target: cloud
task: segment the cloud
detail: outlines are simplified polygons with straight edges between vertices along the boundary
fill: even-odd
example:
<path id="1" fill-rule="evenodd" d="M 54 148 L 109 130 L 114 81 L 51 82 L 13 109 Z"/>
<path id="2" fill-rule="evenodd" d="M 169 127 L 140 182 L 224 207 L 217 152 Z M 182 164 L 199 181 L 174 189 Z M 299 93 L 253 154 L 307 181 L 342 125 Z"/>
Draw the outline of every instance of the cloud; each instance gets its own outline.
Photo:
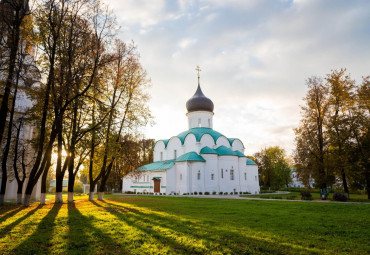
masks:
<path id="1" fill-rule="evenodd" d="M 291 128 L 298 125 L 300 117 L 300 110 L 299 106 L 306 91 L 305 80 L 312 75 L 325 76 L 332 69 L 346 67 L 351 73 L 352 77 L 359 81 L 362 75 L 369 75 L 370 55 L 368 48 L 370 41 L 370 1 L 324 1 L 320 0 L 268 1 L 257 0 L 251 1 L 238 0 L 226 1 L 219 0 L 185 1 L 140 1 L 135 0 L 123 1 L 109 1 L 114 9 L 125 32 L 121 37 L 126 40 L 134 40 L 137 44 L 142 58 L 142 62 L 152 80 L 153 85 L 150 91 L 152 98 L 150 105 L 157 124 L 153 127 L 146 127 L 146 136 L 157 139 L 170 137 L 179 133 L 187 128 L 185 102 L 194 94 L 197 83 L 195 68 L 198 64 L 202 67 L 201 83 L 204 93 L 213 100 L 215 107 L 214 128 L 227 136 L 240 138 L 247 147 L 246 153 L 252 154 L 263 147 L 279 145 L 291 152 L 294 148 L 294 134 Z"/>

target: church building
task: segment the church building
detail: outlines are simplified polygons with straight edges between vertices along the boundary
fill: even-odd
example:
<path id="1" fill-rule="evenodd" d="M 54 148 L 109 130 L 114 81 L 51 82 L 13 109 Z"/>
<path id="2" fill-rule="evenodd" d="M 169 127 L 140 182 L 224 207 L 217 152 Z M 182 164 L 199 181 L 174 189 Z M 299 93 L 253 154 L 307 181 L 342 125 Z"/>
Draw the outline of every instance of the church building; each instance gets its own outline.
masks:
<path id="1" fill-rule="evenodd" d="M 188 130 L 181 133 L 168 139 L 157 141 L 154 147 L 153 156 L 154 162 L 140 167 L 123 178 L 122 183 L 122 192 L 130 191 L 135 192 L 161 193 L 170 194 L 177 193 L 181 195 L 185 193 L 190 194 L 202 193 L 217 194 L 224 193 L 230 194 L 235 193 L 246 192 L 254 194 L 260 191 L 257 165 L 250 159 L 244 155 L 244 146 L 241 140 L 234 138 L 228 138 L 213 129 L 214 103 L 203 94 L 199 82 L 199 73 L 198 75 L 198 87 L 195 93 L 186 103 L 188 123 Z"/>

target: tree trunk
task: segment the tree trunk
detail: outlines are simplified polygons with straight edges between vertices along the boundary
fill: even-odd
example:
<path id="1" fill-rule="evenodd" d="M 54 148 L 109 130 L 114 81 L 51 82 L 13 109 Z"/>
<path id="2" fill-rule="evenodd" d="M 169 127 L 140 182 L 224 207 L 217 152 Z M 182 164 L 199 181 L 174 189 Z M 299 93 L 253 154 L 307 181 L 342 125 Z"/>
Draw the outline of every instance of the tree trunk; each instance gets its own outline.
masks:
<path id="1" fill-rule="evenodd" d="M 5 195 L 6 194 L 0 194 L 0 205 L 4 205 Z"/>
<path id="2" fill-rule="evenodd" d="M 40 196 L 40 205 L 45 205 L 46 203 L 46 193 L 44 193 L 42 192 Z"/>
<path id="3" fill-rule="evenodd" d="M 63 203 L 63 201 L 62 192 L 55 192 L 55 203 Z"/>
<path id="4" fill-rule="evenodd" d="M 25 194 L 24 198 L 23 199 L 23 205 L 24 207 L 28 207 L 30 203 L 31 195 L 32 194 Z"/>
<path id="5" fill-rule="evenodd" d="M 22 193 L 17 193 L 17 204 L 20 205 L 22 204 Z"/>
<path id="6" fill-rule="evenodd" d="M 73 197 L 73 192 L 68 192 L 68 202 L 70 203 L 74 202 Z"/>
<path id="7" fill-rule="evenodd" d="M 89 201 L 94 201 L 94 191 L 90 191 L 89 194 Z"/>
<path id="8" fill-rule="evenodd" d="M 349 191 L 347 182 L 346 177 L 346 175 L 344 170 L 342 167 L 341 171 L 343 184 L 344 191 L 348 199 L 350 198 L 349 195 Z"/>
<path id="9" fill-rule="evenodd" d="M 102 201 L 103 200 L 104 192 L 100 192 L 102 191 L 98 192 L 98 200 Z"/>

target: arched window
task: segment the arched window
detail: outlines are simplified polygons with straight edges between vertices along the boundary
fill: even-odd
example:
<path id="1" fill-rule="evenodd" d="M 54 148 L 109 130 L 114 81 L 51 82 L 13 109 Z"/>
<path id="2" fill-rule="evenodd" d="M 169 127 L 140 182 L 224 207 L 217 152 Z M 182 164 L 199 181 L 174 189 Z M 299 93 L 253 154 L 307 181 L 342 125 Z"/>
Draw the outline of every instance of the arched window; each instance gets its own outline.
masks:
<path id="1" fill-rule="evenodd" d="M 160 161 L 163 161 L 163 152 L 160 152 Z"/>
<path id="2" fill-rule="evenodd" d="M 174 159 L 178 158 L 177 157 L 177 150 L 174 150 Z"/>
<path id="3" fill-rule="evenodd" d="M 211 180 L 214 180 L 214 174 L 211 174 Z"/>
<path id="4" fill-rule="evenodd" d="M 182 180 L 182 174 L 180 174 L 180 180 Z"/>
<path id="5" fill-rule="evenodd" d="M 201 120 L 202 119 L 198 118 L 198 127 L 201 127 Z"/>
<path id="6" fill-rule="evenodd" d="M 223 178 L 223 169 L 221 169 L 221 178 Z"/>
<path id="7" fill-rule="evenodd" d="M 198 171 L 197 178 L 199 181 L 200 179 L 200 174 L 201 176 L 200 171 Z"/>
<path id="8" fill-rule="evenodd" d="M 245 180 L 247 180 L 247 173 L 244 173 Z"/>
<path id="9" fill-rule="evenodd" d="M 234 180 L 234 171 L 232 168 L 230 171 L 230 180 Z"/>
<path id="10" fill-rule="evenodd" d="M 208 119 L 208 127 L 211 127 L 210 119 Z"/>

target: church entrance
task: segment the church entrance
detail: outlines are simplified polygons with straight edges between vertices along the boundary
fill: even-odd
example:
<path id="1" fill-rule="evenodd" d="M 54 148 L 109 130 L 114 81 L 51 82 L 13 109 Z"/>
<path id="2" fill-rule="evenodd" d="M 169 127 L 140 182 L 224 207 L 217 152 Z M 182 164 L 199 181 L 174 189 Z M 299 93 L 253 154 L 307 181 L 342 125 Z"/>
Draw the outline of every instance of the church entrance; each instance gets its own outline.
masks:
<path id="1" fill-rule="evenodd" d="M 156 179 L 155 177 L 154 182 L 154 193 L 160 193 L 160 179 Z"/>

